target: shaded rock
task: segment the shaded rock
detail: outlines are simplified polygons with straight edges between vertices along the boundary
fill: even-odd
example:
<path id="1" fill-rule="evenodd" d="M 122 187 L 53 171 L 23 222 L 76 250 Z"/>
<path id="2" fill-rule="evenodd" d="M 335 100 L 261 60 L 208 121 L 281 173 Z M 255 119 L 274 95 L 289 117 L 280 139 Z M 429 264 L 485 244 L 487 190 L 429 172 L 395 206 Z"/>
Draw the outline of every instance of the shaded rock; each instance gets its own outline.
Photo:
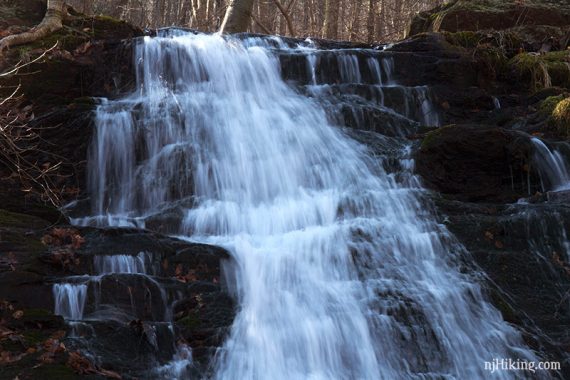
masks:
<path id="1" fill-rule="evenodd" d="M 66 337 L 63 342 L 72 349 L 90 353 L 94 356 L 96 364 L 102 367 L 119 373 L 126 378 L 152 378 L 150 370 L 169 361 L 175 353 L 176 345 L 176 338 L 173 331 L 168 324 L 136 321 L 127 324 L 111 321 L 92 321 L 83 323 L 77 323 L 74 327 L 75 335 Z"/>
<path id="2" fill-rule="evenodd" d="M 412 21 L 408 35 L 413 35 L 424 32 L 435 31 L 448 31 L 453 32 L 461 30 L 472 31 L 489 29 L 500 30 L 516 27 L 542 25 L 558 27 L 564 27 L 569 25 L 570 15 L 570 5 L 564 1 L 546 0 L 534 0 L 521 2 L 517 1 L 486 0 L 454 0 L 428 11 L 419 13 Z"/>
<path id="3" fill-rule="evenodd" d="M 476 201 L 487 200 L 512 202 L 539 189 L 537 177 L 530 172 L 530 141 L 528 136 L 514 131 L 494 127 L 450 125 L 431 132 L 426 135 L 417 154 L 417 170 L 429 186 L 440 192 L 463 200 Z"/>
<path id="4" fill-rule="evenodd" d="M 41 22 L 46 10 L 46 4 L 41 0 L 4 0 L 0 5 L 0 30 L 6 29 L 11 26 L 31 27 Z"/>

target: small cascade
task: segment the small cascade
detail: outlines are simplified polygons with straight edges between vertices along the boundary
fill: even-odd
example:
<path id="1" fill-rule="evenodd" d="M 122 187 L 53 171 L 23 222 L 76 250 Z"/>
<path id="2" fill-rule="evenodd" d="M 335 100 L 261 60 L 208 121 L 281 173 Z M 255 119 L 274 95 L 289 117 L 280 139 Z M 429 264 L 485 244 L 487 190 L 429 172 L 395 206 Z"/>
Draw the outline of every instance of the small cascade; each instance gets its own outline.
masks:
<path id="1" fill-rule="evenodd" d="M 500 101 L 497 97 L 493 97 L 492 100 L 493 98 L 493 103 L 496 110 L 500 110 L 502 107 Z"/>
<path id="2" fill-rule="evenodd" d="M 359 64 L 358 57 L 353 55 L 348 54 L 348 55 L 337 55 L 338 64 L 340 72 L 340 79 L 342 83 L 349 83 L 358 84 L 362 82 L 362 78 L 360 69 Z"/>
<path id="3" fill-rule="evenodd" d="M 192 376 L 189 372 L 193 365 L 192 350 L 189 346 L 183 344 L 178 347 L 174 356 L 170 362 L 163 366 L 161 366 L 154 371 L 154 375 L 158 378 L 171 380 L 186 379 L 192 378 Z"/>
<path id="4" fill-rule="evenodd" d="M 97 320 L 101 318 L 123 320 L 136 317 L 145 306 L 135 304 L 133 291 L 127 289 L 131 287 L 142 287 L 146 293 L 144 298 L 149 298 L 149 302 L 152 306 L 152 310 L 147 313 L 154 320 L 169 322 L 171 318 L 170 303 L 169 298 L 163 286 L 148 272 L 151 267 L 153 274 L 159 274 L 152 264 L 153 255 L 146 252 L 140 252 L 137 256 L 125 255 L 98 255 L 93 257 L 93 273 L 77 276 L 62 278 L 70 283 L 59 283 L 53 285 L 53 290 L 55 302 L 55 313 L 63 315 L 67 319 L 78 321 L 86 318 L 85 311 L 88 310 L 87 318 L 91 320 Z M 115 294 L 107 289 L 115 284 L 124 287 L 127 296 Z M 113 305 L 114 301 L 120 303 Z"/>
<path id="5" fill-rule="evenodd" d="M 145 262 L 147 257 L 146 253 L 142 252 L 137 256 L 123 255 L 94 256 L 94 267 L 97 274 L 126 273 L 137 274 L 135 273 L 143 274 L 147 273 L 145 266 Z"/>
<path id="6" fill-rule="evenodd" d="M 367 61 L 368 67 L 370 71 L 372 81 L 374 84 L 381 85 L 383 84 L 382 75 L 380 64 L 378 60 L 374 58 L 368 58 Z"/>
<path id="7" fill-rule="evenodd" d="M 386 75 L 386 85 L 390 85 L 394 84 L 394 79 L 395 65 L 394 60 L 393 58 L 389 58 L 387 59 L 383 59 L 381 62 L 383 68 Z"/>
<path id="8" fill-rule="evenodd" d="M 531 141 L 535 149 L 534 158 L 533 156 L 534 162 L 538 169 L 542 184 L 543 191 L 555 191 L 570 190 L 570 174 L 564 157 L 557 149 L 551 149 L 541 140 L 537 138 L 532 138 Z"/>
<path id="9" fill-rule="evenodd" d="M 63 316 L 67 320 L 77 321 L 82 319 L 84 311 L 87 295 L 87 284 L 80 284 L 62 283 L 53 285 L 53 292 L 55 304 L 54 314 Z"/>
<path id="10" fill-rule="evenodd" d="M 93 346 L 98 347 L 100 339 L 118 339 L 113 344 L 117 347 L 121 345 L 120 335 L 132 341 L 142 340 L 133 356 L 148 355 L 146 364 L 143 359 L 135 358 L 144 362 L 146 370 L 152 369 L 168 362 L 177 351 L 178 361 L 164 367 L 159 374 L 161 378 L 174 379 L 183 374 L 191 365 L 191 349 L 177 343 L 173 323 L 173 306 L 180 297 L 188 297 L 185 284 L 174 282 L 168 277 L 161 277 L 160 256 L 149 252 L 141 252 L 136 255 L 93 255 L 91 265 L 84 263 L 85 275 L 62 278 L 65 282 L 53 284 L 54 314 L 63 316 L 69 325 L 71 333 L 67 336 L 66 346 L 89 356 Z M 109 336 L 108 331 L 103 330 L 103 335 L 99 335 L 99 330 L 110 327 L 117 331 L 117 337 Z M 82 257 L 82 262 L 88 261 L 88 257 Z M 97 357 L 92 360 L 97 363 Z"/>
<path id="11" fill-rule="evenodd" d="M 385 52 L 375 52 L 374 56 L 360 59 L 362 51 L 357 50 L 347 51 L 316 51 L 306 46 L 300 46 L 291 50 L 305 57 L 305 74 L 298 77 L 305 78 L 307 84 L 306 93 L 322 102 L 330 105 L 333 120 L 344 120 L 344 124 L 352 124 L 347 120 L 347 115 L 338 115 L 338 108 L 344 108 L 343 114 L 351 113 L 348 119 L 354 121 L 358 120 L 356 127 L 360 129 L 369 129 L 370 124 L 375 124 L 382 128 L 393 121 L 394 117 L 398 118 L 403 117 L 414 123 L 432 126 L 437 126 L 441 124 L 438 112 L 431 97 L 431 89 L 427 86 L 405 86 L 399 84 L 396 77 L 395 62 L 394 57 Z M 380 113 L 385 114 L 383 118 L 387 123 L 380 124 L 373 121 L 371 115 Z"/>

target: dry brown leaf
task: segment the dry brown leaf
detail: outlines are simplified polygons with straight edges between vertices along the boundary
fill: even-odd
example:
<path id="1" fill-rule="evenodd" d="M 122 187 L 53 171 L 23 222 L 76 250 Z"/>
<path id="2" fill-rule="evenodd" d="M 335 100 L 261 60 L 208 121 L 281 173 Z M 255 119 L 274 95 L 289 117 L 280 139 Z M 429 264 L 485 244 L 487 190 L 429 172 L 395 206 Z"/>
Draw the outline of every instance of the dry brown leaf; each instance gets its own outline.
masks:
<path id="1" fill-rule="evenodd" d="M 12 317 L 15 319 L 20 319 L 24 316 L 24 312 L 22 310 L 18 310 L 12 314 Z"/>

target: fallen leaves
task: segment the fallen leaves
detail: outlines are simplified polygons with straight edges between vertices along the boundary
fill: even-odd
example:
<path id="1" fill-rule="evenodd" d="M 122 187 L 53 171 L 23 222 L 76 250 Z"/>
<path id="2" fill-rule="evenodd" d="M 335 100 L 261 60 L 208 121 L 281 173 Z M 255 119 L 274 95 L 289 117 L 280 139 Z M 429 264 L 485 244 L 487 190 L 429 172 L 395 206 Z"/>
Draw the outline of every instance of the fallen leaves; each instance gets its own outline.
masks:
<path id="1" fill-rule="evenodd" d="M 494 244 L 494 246 L 498 249 L 502 249 L 505 247 L 504 246 L 503 242 L 499 240 L 493 232 L 489 231 L 485 231 L 484 235 L 486 240 Z"/>
<path id="2" fill-rule="evenodd" d="M 560 255 L 556 252 L 553 252 L 552 258 L 555 264 L 563 269 L 569 276 L 570 274 L 570 265 L 561 259 Z"/>
<path id="3" fill-rule="evenodd" d="M 198 279 L 196 275 L 195 270 L 191 269 L 190 269 L 186 272 L 185 273 L 182 264 L 178 264 L 175 269 L 175 276 L 178 281 L 185 283 L 197 281 Z"/>
<path id="4" fill-rule="evenodd" d="M 8 254 L 1 256 L 0 257 L 0 268 L 5 267 L 12 271 L 15 271 L 18 261 L 15 256 L 13 252 L 9 252 Z"/>
<path id="5" fill-rule="evenodd" d="M 42 259 L 45 261 L 62 266 L 64 268 L 68 268 L 79 265 L 79 258 L 77 258 L 75 251 L 79 249 L 85 241 L 77 229 L 71 228 L 53 228 L 50 232 L 42 237 L 41 242 L 50 248 L 50 254 Z"/>
<path id="6" fill-rule="evenodd" d="M 43 236 L 42 241 L 43 244 L 49 246 L 54 246 L 70 248 L 75 249 L 79 249 L 86 240 L 80 235 L 79 231 L 73 228 L 53 228 L 50 233 Z"/>

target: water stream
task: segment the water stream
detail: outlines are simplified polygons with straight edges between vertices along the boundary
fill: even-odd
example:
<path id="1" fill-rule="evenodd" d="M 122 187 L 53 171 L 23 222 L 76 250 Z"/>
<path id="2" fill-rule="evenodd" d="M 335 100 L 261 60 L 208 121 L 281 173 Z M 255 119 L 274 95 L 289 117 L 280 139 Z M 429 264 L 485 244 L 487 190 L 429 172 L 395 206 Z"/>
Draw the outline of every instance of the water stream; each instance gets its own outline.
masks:
<path id="1" fill-rule="evenodd" d="M 567 167 L 565 158 L 558 150 L 549 148 L 544 142 L 537 138 L 533 137 L 531 141 L 535 149 L 534 157 L 534 161 L 538 168 L 541 179 L 543 190 L 546 191 L 552 190 L 553 191 L 570 190 L 570 172 Z"/>
<path id="2" fill-rule="evenodd" d="M 185 210 L 176 230 L 185 239 L 223 246 L 230 251 L 236 263 L 235 281 L 226 283 L 238 299 L 239 310 L 229 337 L 214 359 L 215 379 L 374 379 L 435 378 L 477 379 L 490 378 L 483 363 L 498 358 L 537 360 L 515 329 L 502 320 L 500 313 L 484 299 L 476 272 L 470 275 L 461 270 L 464 250 L 437 221 L 432 207 L 413 171 L 410 142 L 402 137 L 376 135 L 386 149 L 375 155 L 332 122 L 335 116 L 324 110 L 331 92 L 315 90 L 310 97 L 284 79 L 277 53 L 306 54 L 308 85 L 330 89 L 336 83 L 321 83 L 316 57 L 319 52 L 309 46 L 291 46 L 266 39 L 226 40 L 218 36 L 175 33 L 145 39 L 137 48 L 138 88 L 129 98 L 102 103 L 97 112 L 97 129 L 89 163 L 94 215 L 76 223 L 144 226 L 145 219 L 175 205 Z M 395 89 L 405 97 L 406 105 L 379 102 L 380 107 L 411 123 L 438 124 L 437 114 L 429 100 L 429 88 L 397 86 L 394 61 L 381 53 L 362 61 L 351 53 L 329 52 L 337 57 L 340 85 L 366 83 L 384 94 Z M 98 264 L 103 272 L 144 272 L 145 262 L 118 256 L 112 264 L 104 259 Z M 188 355 L 178 355 L 169 376 L 181 377 L 180 365 L 192 364 Z M 525 378 L 524 372 L 496 372 L 495 378 Z"/>

